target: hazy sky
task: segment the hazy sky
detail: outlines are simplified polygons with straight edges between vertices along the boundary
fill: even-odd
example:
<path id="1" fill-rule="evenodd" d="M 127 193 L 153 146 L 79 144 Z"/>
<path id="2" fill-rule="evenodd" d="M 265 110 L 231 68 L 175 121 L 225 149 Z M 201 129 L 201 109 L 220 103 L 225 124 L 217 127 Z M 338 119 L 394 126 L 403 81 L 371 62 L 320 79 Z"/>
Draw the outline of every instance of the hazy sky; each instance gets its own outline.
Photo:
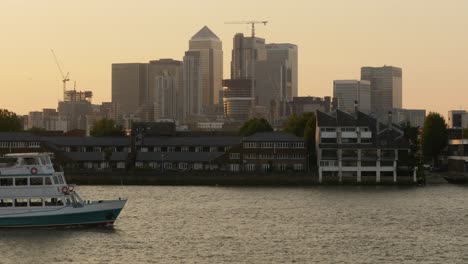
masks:
<path id="1" fill-rule="evenodd" d="M 360 79 L 360 66 L 376 66 L 391 65 L 403 68 L 403 108 L 422 108 L 447 114 L 447 110 L 458 108 L 468 109 L 468 0 L 323 0 L 319 1 L 307 0 L 278 1 L 274 0 L 182 0 L 163 1 L 159 0 L 83 0 L 75 1 L 53 0 L 0 0 L 0 108 L 5 108 L 21 114 L 44 108 L 56 108 L 58 100 L 62 98 L 62 82 L 50 49 L 54 49 L 65 70 L 70 72 L 70 89 L 76 79 L 78 89 L 92 90 L 94 94 L 93 103 L 111 100 L 111 62 L 146 62 L 153 59 L 166 58 L 182 59 L 190 37 L 206 24 L 223 40 L 224 60 L 224 77 L 229 78 L 232 38 L 236 32 L 250 33 L 248 25 L 230 25 L 223 22 L 242 20 L 270 20 L 267 26 L 258 26 L 257 35 L 266 38 L 266 42 L 287 42 L 299 45 L 299 95 L 323 96 L 332 94 L 332 80 L 337 79 Z"/>

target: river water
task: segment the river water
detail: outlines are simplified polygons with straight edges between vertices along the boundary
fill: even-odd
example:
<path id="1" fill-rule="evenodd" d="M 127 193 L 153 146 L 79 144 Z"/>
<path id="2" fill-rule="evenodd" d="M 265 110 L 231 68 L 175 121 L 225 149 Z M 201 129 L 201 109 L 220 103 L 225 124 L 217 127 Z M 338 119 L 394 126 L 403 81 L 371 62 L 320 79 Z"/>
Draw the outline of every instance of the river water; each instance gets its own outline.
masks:
<path id="1" fill-rule="evenodd" d="M 0 230 L 0 263 L 221 263 L 468 263 L 468 187 L 445 184 L 424 187 L 354 186 L 323 186 L 302 188 L 280 187 L 203 187 L 113 186 L 83 186 L 78 189 L 84 199 L 108 199 L 124 196 L 129 198 L 127 205 L 113 228 L 86 228 L 11 230 Z"/>

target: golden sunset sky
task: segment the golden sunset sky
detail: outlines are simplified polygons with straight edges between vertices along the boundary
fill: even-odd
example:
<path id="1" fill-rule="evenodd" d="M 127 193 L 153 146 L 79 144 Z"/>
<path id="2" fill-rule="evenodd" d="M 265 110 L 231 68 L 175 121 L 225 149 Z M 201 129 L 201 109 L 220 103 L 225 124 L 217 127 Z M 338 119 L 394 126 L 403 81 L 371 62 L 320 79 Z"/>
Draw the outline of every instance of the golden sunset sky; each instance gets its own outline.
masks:
<path id="1" fill-rule="evenodd" d="M 58 100 L 62 98 L 62 87 L 61 78 L 50 50 L 54 49 L 65 71 L 70 72 L 69 89 L 77 81 L 77 89 L 92 90 L 94 94 L 93 103 L 111 100 L 111 63 L 122 62 L 143 62 L 163 58 L 181 59 L 188 48 L 188 39 L 206 24 L 223 40 L 224 62 L 224 77 L 229 79 L 232 39 L 236 32 L 250 34 L 250 26 L 224 24 L 228 21 L 249 20 L 269 20 L 268 26 L 258 25 L 257 36 L 266 38 L 267 43 L 289 42 L 299 45 L 299 95 L 323 96 L 332 95 L 333 79 L 360 79 L 360 66 L 376 66 L 391 65 L 403 68 L 403 107 L 436 111 L 446 115 L 449 109 L 468 108 L 468 0 L 327 0 L 317 1 L 293 0 L 287 1 L 265 0 L 174 0 L 170 1 L 152 0 L 80 0 L 76 1 L 56 0 L 0 0 L 0 107 L 22 114 L 47 108 L 56 108 Z"/>

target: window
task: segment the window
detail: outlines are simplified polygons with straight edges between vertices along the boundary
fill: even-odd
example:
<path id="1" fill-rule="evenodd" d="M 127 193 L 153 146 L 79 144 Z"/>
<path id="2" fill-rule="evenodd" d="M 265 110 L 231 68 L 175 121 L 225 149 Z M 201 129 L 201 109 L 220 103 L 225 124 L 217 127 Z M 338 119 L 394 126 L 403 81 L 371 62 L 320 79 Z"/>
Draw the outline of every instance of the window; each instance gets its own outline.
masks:
<path id="1" fill-rule="evenodd" d="M 55 198 L 45 198 L 44 201 L 45 206 L 62 206 L 64 205 L 62 200 L 61 198 L 57 198 L 53 197 Z"/>
<path id="2" fill-rule="evenodd" d="M 40 198 L 31 198 L 29 202 L 31 207 L 37 207 L 42 206 L 42 199 Z"/>
<path id="3" fill-rule="evenodd" d="M 30 185 L 43 185 L 43 178 L 41 177 L 31 177 L 30 180 Z"/>
<path id="4" fill-rule="evenodd" d="M 187 169 L 188 167 L 188 163 L 182 162 L 180 163 L 179 164 L 179 169 Z"/>
<path id="5" fill-rule="evenodd" d="M 342 166 L 345 167 L 356 167 L 357 165 L 357 161 L 344 161 L 346 160 L 342 161 Z"/>
<path id="6" fill-rule="evenodd" d="M 0 181 L 0 186 L 13 186 L 13 178 L 1 178 Z"/>
<path id="7" fill-rule="evenodd" d="M 321 138 L 321 143 L 326 144 L 335 144 L 337 143 L 337 139 L 335 138 Z"/>
<path id="8" fill-rule="evenodd" d="M 343 149 L 342 152 L 342 158 L 356 158 L 357 160 L 358 152 L 357 154 L 357 149 Z"/>
<path id="9" fill-rule="evenodd" d="M 45 185 L 52 185 L 52 182 L 50 177 L 46 177 L 45 180 Z"/>
<path id="10" fill-rule="evenodd" d="M 189 152 L 189 148 L 187 147 L 182 147 L 181 150 L 181 152 Z"/>
<path id="11" fill-rule="evenodd" d="M 21 164 L 24 165 L 39 165 L 38 159 L 37 159 L 33 157 L 27 157 L 23 158 L 23 159 Z"/>
<path id="12" fill-rule="evenodd" d="M 341 143 L 344 144 L 356 144 L 357 142 L 357 138 L 341 138 Z"/>
<path id="13" fill-rule="evenodd" d="M 303 171 L 304 167 L 303 169 L 303 164 L 294 164 L 294 170 L 297 171 Z"/>
<path id="14" fill-rule="evenodd" d="M 16 200 L 15 198 L 15 207 L 27 207 L 28 205 L 28 199 L 21 198 L 17 198 Z"/>
<path id="15" fill-rule="evenodd" d="M 24 186 L 28 185 L 28 178 L 15 178 L 15 185 L 18 186 Z"/>
<path id="16" fill-rule="evenodd" d="M 0 207 L 13 207 L 13 200 L 8 198 L 3 198 L 5 199 L 0 199 Z"/>
<path id="17" fill-rule="evenodd" d="M 376 161 L 361 161 L 361 166 L 364 167 L 376 167 Z"/>
<path id="18" fill-rule="evenodd" d="M 255 171 L 255 164 L 246 164 L 246 170 L 249 171 Z"/>
<path id="19" fill-rule="evenodd" d="M 64 180 L 62 176 L 58 176 L 58 179 L 60 184 L 64 184 Z"/>
<path id="20" fill-rule="evenodd" d="M 240 159 L 240 153 L 230 153 L 229 155 L 230 159 Z"/>
<path id="21" fill-rule="evenodd" d="M 203 152 L 203 147 L 195 147 L 195 152 Z"/>
<path id="22" fill-rule="evenodd" d="M 337 149 L 322 149 L 322 158 L 331 159 L 336 159 L 338 158 L 338 154 Z"/>
<path id="23" fill-rule="evenodd" d="M 270 164 L 263 164 L 261 165 L 262 171 L 268 171 L 270 168 Z"/>
<path id="24" fill-rule="evenodd" d="M 287 169 L 287 165 L 285 164 L 278 164 L 277 166 L 280 171 L 285 171 Z"/>
<path id="25" fill-rule="evenodd" d="M 53 176 L 53 182 L 55 185 L 59 184 L 57 176 Z"/>
<path id="26" fill-rule="evenodd" d="M 393 167 L 393 161 L 381 161 L 380 164 L 381 167 Z"/>
<path id="27" fill-rule="evenodd" d="M 217 147 L 210 147 L 210 152 L 217 152 L 218 148 L 217 150 Z"/>
<path id="28" fill-rule="evenodd" d="M 372 143 L 372 139 L 370 138 L 361 138 L 361 144 L 371 144 Z"/>

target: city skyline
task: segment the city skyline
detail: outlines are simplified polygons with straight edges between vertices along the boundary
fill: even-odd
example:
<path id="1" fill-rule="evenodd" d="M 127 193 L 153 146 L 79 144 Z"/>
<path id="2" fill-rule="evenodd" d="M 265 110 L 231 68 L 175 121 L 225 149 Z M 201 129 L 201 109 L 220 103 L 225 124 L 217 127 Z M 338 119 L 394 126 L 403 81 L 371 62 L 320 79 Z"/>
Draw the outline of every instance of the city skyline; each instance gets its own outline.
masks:
<path id="1" fill-rule="evenodd" d="M 77 81 L 77 89 L 94 91 L 94 104 L 111 100 L 111 62 L 144 62 L 166 58 L 181 60 L 188 47 L 187 40 L 198 30 L 206 25 L 216 33 L 223 43 L 224 79 L 229 78 L 232 37 L 237 33 L 250 34 L 248 25 L 228 25 L 224 22 L 251 19 L 264 19 L 269 21 L 268 26 L 258 25 L 256 36 L 267 39 L 269 43 L 296 43 L 299 48 L 299 96 L 325 96 L 333 94 L 333 79 L 360 79 L 360 67 L 392 65 L 403 69 L 403 108 L 425 109 L 447 115 L 448 110 L 468 107 L 463 100 L 463 84 L 467 82 L 466 67 L 462 62 L 468 60 L 468 55 L 462 51 L 468 42 L 466 31 L 468 20 L 464 15 L 468 9 L 468 3 L 461 1 L 453 1 L 449 4 L 441 4 L 434 1 L 395 1 L 391 3 L 376 3 L 362 0 L 351 3 L 344 1 L 330 1 L 326 3 L 299 1 L 290 6 L 264 1 L 250 3 L 250 11 L 242 3 L 230 4 L 205 1 L 203 6 L 187 1 L 183 7 L 178 3 L 154 3 L 145 0 L 137 5 L 118 1 L 63 3 L 55 1 L 47 6 L 32 2 L 6 1 L 0 4 L 2 12 L 0 23 L 5 25 L 7 37 L 0 52 L 2 68 L 5 77 L 0 80 L 3 95 L 0 99 L 1 107 L 22 114 L 55 106 L 62 95 L 62 85 L 60 76 L 49 49 L 54 49 L 65 71 L 70 73 L 70 78 Z M 155 15 L 154 10 L 168 10 Z M 73 88 L 73 82 L 68 82 L 68 89 Z M 22 101 L 18 101 L 19 94 L 23 95 Z M 434 98 L 438 100 L 437 104 L 431 102 Z M 66 10 L 74 10 L 69 15 Z"/>

